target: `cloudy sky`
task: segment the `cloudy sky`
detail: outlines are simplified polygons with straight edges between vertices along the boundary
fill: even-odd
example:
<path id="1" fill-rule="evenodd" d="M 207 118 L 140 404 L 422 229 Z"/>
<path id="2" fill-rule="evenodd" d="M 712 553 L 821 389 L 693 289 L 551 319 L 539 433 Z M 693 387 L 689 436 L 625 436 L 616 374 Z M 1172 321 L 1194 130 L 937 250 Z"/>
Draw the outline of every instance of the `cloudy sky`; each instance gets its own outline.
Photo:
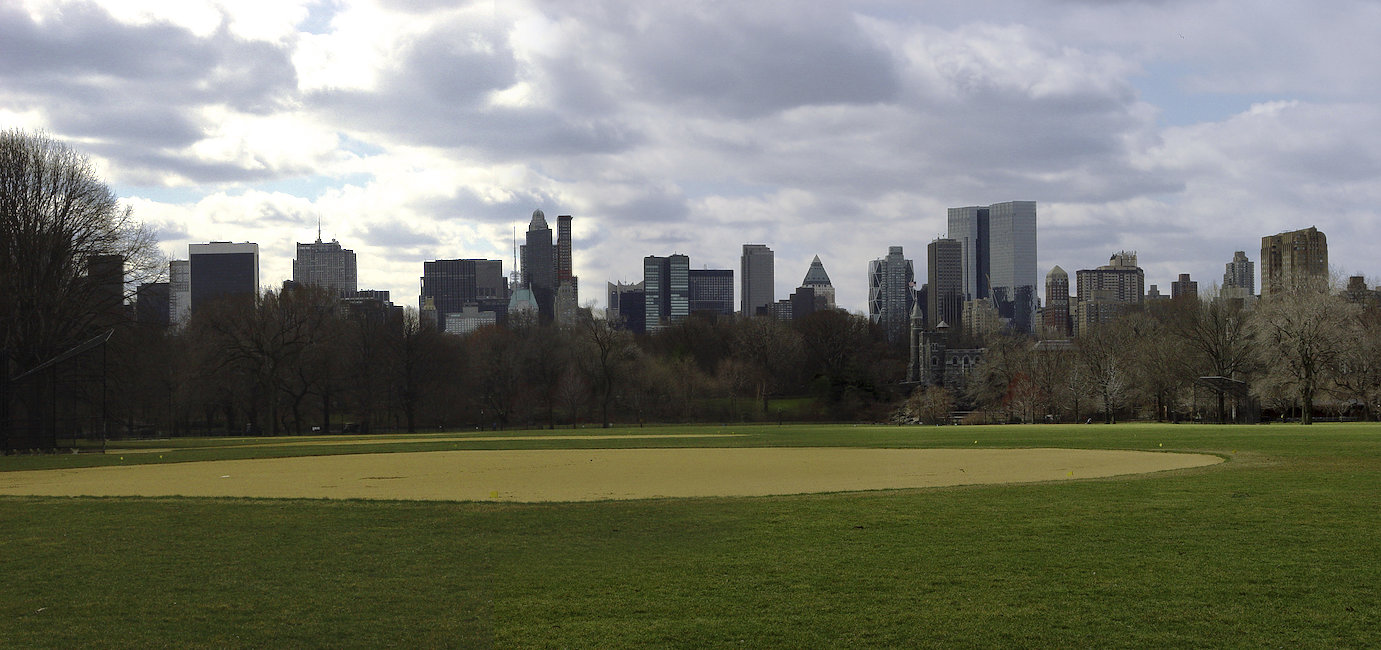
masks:
<path id="1" fill-rule="evenodd" d="M 133 0 L 128 2 L 0 1 L 0 127 L 42 130 L 90 154 L 109 183 L 158 234 L 169 257 L 184 258 L 188 242 L 258 241 L 265 286 L 290 277 L 294 244 L 315 239 L 317 229 L 358 252 L 360 288 L 390 289 L 396 303 L 414 305 L 423 260 L 462 257 L 500 258 L 510 271 L 512 227 L 524 229 L 532 210 L 574 215 L 576 266 L 584 301 L 602 302 L 606 280 L 639 280 L 643 255 L 689 254 L 693 268 L 737 268 L 741 243 L 766 243 L 776 251 L 776 294 L 786 297 L 819 254 L 845 308 L 865 309 L 867 262 L 899 244 L 923 266 L 925 244 L 946 232 L 946 207 L 1023 200 L 1039 202 L 1039 276 L 1057 264 L 1072 272 L 1102 264 L 1118 249 L 1137 250 L 1148 281 L 1166 289 L 1179 272 L 1215 284 L 1236 249 L 1257 260 L 1261 235 L 1316 225 L 1328 235 L 1331 263 L 1342 273 L 1377 277 L 1381 214 L 1381 5 L 1376 2 L 1048 1 L 936 2 L 815 0 L 695 2 L 573 1 Z"/>

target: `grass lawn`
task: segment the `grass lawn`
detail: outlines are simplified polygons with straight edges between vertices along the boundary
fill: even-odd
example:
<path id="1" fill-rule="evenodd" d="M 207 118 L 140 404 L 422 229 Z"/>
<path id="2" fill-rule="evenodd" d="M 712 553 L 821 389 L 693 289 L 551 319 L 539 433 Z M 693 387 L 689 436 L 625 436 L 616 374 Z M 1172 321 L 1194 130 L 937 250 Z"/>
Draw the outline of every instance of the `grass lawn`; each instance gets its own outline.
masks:
<path id="1" fill-rule="evenodd" d="M 1224 426 L 1134 424 L 1000 427 L 711 426 L 579 431 L 586 434 L 747 433 L 746 437 L 556 440 L 535 437 L 568 431 L 521 432 L 528 440 L 486 441 L 440 436 L 422 441 L 364 445 L 339 436 L 328 446 L 258 444 L 274 440 L 212 439 L 131 443 L 106 455 L 0 457 L 0 470 L 99 464 L 434 449 L 690 446 L 1066 447 L 1206 451 L 1230 458 L 1218 466 L 1138 477 L 1036 484 L 729 499 L 716 498 L 531 505 L 388 501 L 0 497 L 0 646 L 230 647 L 341 646 L 659 647 L 1054 646 L 1217 646 L 1363 647 L 1381 645 L 1381 426 L 1356 424 Z"/>

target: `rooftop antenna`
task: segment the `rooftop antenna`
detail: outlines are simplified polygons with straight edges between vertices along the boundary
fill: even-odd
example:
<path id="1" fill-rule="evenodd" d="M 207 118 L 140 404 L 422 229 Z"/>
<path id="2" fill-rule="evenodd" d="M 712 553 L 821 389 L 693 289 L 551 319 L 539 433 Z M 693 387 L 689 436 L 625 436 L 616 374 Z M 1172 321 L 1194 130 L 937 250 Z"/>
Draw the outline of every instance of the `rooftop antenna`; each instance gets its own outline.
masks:
<path id="1" fill-rule="evenodd" d="M 318 220 L 318 234 L 315 242 L 319 244 L 323 242 L 321 236 L 322 229 L 321 222 L 321 218 L 319 215 Z"/>

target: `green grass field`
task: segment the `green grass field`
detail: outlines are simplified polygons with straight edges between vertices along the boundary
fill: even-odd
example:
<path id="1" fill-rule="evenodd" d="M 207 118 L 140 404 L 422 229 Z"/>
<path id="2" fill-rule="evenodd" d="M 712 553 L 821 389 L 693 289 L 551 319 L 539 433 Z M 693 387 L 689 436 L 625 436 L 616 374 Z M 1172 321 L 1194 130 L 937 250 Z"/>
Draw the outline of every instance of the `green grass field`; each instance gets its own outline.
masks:
<path id="1" fill-rule="evenodd" d="M 578 433 L 748 433 L 739 439 L 436 441 L 380 445 L 232 446 L 275 441 L 218 439 L 135 442 L 106 455 L 3 457 L 0 469 L 426 449 L 690 446 L 1040 446 L 1205 451 L 1230 458 L 1218 466 L 1138 477 L 1038 484 L 749 498 L 533 504 L 368 501 L 0 497 L 0 647 L 498 646 L 502 647 L 1213 646 L 1365 647 L 1381 645 L 1381 425 L 1239 426 L 1135 425 L 1111 426 L 904 427 L 792 426 L 671 427 Z M 134 447 L 175 450 L 135 454 Z"/>

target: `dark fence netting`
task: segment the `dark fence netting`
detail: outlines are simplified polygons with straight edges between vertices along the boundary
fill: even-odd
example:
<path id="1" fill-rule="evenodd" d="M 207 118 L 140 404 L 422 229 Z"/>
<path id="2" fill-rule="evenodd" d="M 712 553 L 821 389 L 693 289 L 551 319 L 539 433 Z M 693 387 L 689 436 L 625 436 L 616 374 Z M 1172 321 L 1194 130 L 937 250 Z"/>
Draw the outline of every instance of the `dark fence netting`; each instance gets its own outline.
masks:
<path id="1" fill-rule="evenodd" d="M 103 449 L 108 433 L 109 394 L 107 348 L 112 332 L 105 332 L 33 368 L 15 368 L 8 358 L 0 369 L 5 371 L 0 378 L 0 444 L 5 453 L 40 451 L 98 451 Z"/>

